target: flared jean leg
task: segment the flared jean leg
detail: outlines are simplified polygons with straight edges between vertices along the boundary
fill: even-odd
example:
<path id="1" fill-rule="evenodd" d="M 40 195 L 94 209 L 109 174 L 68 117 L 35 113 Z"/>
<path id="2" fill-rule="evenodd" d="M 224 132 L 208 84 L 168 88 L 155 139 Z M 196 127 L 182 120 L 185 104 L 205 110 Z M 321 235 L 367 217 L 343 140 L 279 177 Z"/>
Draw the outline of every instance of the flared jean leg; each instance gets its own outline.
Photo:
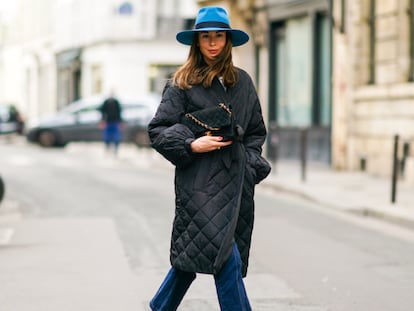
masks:
<path id="1" fill-rule="evenodd" d="M 150 302 L 150 306 L 153 311 L 176 311 L 188 289 L 196 277 L 196 273 L 182 271 L 171 267 L 166 277 L 154 297 Z"/>
<path id="2" fill-rule="evenodd" d="M 221 311 L 251 311 L 251 307 L 247 295 L 242 277 L 241 270 L 242 266 L 240 255 L 236 243 L 234 243 L 231 255 L 219 273 L 214 276 L 215 280 L 216 288 Z"/>

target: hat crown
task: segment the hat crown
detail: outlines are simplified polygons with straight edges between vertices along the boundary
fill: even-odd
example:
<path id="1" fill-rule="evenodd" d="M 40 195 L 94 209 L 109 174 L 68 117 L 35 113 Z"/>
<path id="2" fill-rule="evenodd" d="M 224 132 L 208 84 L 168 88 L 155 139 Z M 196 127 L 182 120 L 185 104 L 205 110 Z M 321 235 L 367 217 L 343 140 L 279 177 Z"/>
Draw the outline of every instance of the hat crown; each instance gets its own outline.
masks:
<path id="1" fill-rule="evenodd" d="M 229 19 L 227 12 L 223 8 L 219 7 L 204 7 L 199 10 L 196 20 L 195 25 L 196 28 L 201 28 L 196 26 L 201 26 L 205 23 L 212 23 L 210 22 L 226 24 L 224 25 L 228 28 L 230 28 L 230 24 Z"/>
<path id="2" fill-rule="evenodd" d="M 242 30 L 236 29 L 231 29 L 228 14 L 226 10 L 220 7 L 214 6 L 208 6 L 200 9 L 196 18 L 196 21 L 193 29 L 189 30 L 185 30 L 177 33 L 176 38 L 180 43 L 187 45 L 192 45 L 194 40 L 196 32 L 213 31 L 225 31 L 231 34 L 231 41 L 233 47 L 242 45 L 248 42 L 249 38 L 248 34 Z"/>

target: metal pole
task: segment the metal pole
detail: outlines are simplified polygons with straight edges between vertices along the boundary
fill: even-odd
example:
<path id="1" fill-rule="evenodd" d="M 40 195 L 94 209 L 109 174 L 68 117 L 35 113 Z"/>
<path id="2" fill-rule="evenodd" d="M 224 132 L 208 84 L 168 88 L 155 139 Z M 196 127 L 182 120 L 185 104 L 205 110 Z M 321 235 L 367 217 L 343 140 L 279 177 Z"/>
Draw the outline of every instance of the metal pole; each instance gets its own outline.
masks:
<path id="1" fill-rule="evenodd" d="M 397 184 L 398 178 L 398 151 L 399 135 L 395 135 L 394 138 L 393 158 L 392 176 L 391 199 L 391 203 L 395 203 L 396 201 Z"/>
<path id="2" fill-rule="evenodd" d="M 306 180 L 306 176 L 307 156 L 307 137 L 308 139 L 307 131 L 309 131 L 305 128 L 306 129 L 302 129 L 301 134 L 301 178 L 304 183 Z"/>
<path id="3" fill-rule="evenodd" d="M 1 202 L 4 196 L 5 190 L 5 185 L 1 176 L 0 174 L 0 202 Z"/>

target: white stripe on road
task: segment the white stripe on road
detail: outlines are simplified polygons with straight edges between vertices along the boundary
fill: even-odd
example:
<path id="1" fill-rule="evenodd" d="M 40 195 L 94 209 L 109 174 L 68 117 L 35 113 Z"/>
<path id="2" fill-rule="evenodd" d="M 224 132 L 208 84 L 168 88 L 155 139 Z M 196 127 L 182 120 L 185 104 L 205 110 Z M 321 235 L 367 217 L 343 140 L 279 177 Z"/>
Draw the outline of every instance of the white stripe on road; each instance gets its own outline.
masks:
<path id="1" fill-rule="evenodd" d="M 0 228 L 0 245 L 5 245 L 9 244 L 12 237 L 15 231 L 13 228 Z"/>
<path id="2" fill-rule="evenodd" d="M 33 166 L 35 163 L 34 159 L 32 157 L 25 155 L 14 155 L 5 161 L 8 161 L 11 165 L 19 167 L 24 167 Z"/>

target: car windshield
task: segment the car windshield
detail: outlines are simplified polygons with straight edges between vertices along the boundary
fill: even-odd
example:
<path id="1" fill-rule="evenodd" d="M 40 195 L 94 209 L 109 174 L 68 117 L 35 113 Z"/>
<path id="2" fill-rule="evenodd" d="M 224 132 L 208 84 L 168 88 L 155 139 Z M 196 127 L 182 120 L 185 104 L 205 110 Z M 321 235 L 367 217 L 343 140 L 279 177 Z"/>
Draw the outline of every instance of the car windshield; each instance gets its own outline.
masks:
<path id="1" fill-rule="evenodd" d="M 99 107 L 100 103 L 99 100 L 82 100 L 84 99 L 77 101 L 59 110 L 59 113 L 67 114 L 74 113 L 81 110 L 91 110 L 95 109 L 95 110 Z"/>
<path id="2" fill-rule="evenodd" d="M 9 110 L 7 106 L 0 105 L 0 121 L 7 121 L 9 117 Z"/>

